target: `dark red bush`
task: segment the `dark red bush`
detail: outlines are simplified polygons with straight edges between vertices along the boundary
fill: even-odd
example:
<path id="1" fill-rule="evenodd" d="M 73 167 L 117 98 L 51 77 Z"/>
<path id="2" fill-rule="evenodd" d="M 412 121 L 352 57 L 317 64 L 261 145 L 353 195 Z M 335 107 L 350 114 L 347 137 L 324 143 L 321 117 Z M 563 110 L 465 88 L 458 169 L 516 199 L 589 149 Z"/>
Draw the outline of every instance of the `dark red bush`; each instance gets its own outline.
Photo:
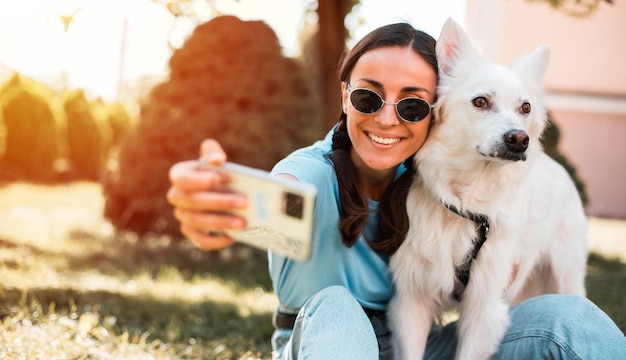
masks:
<path id="1" fill-rule="evenodd" d="M 231 161 L 267 169 L 294 149 L 309 144 L 320 136 L 321 124 L 319 100 L 315 91 L 298 61 L 283 56 L 276 36 L 265 23 L 257 21 L 244 22 L 230 15 L 216 18 L 197 27 L 183 47 L 175 52 L 170 61 L 170 75 L 168 80 L 154 88 L 147 103 L 142 106 L 140 122 L 123 142 L 120 150 L 117 170 L 109 175 L 104 185 L 106 200 L 105 215 L 119 228 L 144 233 L 150 231 L 178 234 L 178 226 L 165 199 L 169 183 L 167 174 L 170 167 L 177 161 L 197 158 L 199 145 L 204 138 L 215 138 L 223 145 Z"/>

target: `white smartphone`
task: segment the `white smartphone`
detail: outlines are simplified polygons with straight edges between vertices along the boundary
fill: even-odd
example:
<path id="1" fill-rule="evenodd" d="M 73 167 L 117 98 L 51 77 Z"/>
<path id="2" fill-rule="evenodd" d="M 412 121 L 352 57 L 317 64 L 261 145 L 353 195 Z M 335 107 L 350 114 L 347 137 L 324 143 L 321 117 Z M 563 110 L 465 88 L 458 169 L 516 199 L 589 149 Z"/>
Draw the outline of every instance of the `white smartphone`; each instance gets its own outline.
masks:
<path id="1" fill-rule="evenodd" d="M 249 227 L 241 231 L 225 231 L 237 241 L 265 250 L 270 249 L 274 252 L 301 261 L 308 259 L 310 255 L 313 225 L 313 215 L 316 196 L 316 188 L 309 184 L 284 178 L 269 176 L 269 172 L 262 170 L 233 163 L 227 162 L 217 169 L 228 173 L 231 179 L 228 185 L 230 190 L 246 194 L 249 200 L 249 206 L 245 209 L 234 212 L 246 218 Z"/>

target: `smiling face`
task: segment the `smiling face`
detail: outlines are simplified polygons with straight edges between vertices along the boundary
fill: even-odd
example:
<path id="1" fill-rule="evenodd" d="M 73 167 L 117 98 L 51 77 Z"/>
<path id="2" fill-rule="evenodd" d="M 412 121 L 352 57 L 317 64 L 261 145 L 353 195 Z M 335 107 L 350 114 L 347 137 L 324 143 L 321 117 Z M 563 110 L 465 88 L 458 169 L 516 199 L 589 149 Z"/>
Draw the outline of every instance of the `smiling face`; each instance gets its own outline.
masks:
<path id="1" fill-rule="evenodd" d="M 419 97 L 430 103 L 434 103 L 436 87 L 436 75 L 431 65 L 409 47 L 391 46 L 368 51 L 359 58 L 351 72 L 348 82 L 342 83 L 342 103 L 347 116 L 347 130 L 353 146 L 351 154 L 353 162 L 360 176 L 372 175 L 386 177 L 393 176 L 398 165 L 415 153 L 425 141 L 432 113 L 419 122 L 410 123 L 400 119 L 393 104 L 386 104 L 375 114 L 364 114 L 357 111 L 350 103 L 348 89 L 366 88 L 379 94 L 388 103 L 396 103 L 406 97 Z"/>

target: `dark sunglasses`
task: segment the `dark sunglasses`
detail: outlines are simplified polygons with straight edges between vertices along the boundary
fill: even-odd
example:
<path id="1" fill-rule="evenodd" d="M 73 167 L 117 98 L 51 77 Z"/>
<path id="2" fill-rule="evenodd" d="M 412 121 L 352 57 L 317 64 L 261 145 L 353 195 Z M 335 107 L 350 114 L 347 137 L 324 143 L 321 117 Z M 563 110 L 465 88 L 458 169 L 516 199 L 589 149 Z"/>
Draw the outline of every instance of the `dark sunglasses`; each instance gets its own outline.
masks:
<path id="1" fill-rule="evenodd" d="M 350 102 L 357 112 L 364 114 L 373 114 L 381 110 L 385 104 L 394 106 L 399 117 L 403 120 L 411 123 L 420 121 L 426 118 L 434 107 L 434 104 L 430 104 L 423 99 L 416 97 L 407 97 L 395 103 L 387 102 L 377 93 L 369 89 L 363 88 L 350 89 L 349 83 L 347 89 Z"/>

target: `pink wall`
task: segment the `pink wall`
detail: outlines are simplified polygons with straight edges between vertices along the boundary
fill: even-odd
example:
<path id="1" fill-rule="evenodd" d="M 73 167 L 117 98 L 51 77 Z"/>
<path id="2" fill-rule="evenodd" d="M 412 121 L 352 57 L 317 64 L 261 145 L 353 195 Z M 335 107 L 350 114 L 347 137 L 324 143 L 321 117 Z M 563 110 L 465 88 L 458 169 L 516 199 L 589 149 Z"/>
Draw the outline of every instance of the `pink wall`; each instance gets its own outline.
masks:
<path id="1" fill-rule="evenodd" d="M 547 43 L 552 46 L 551 60 L 545 83 L 547 92 L 546 101 L 550 111 L 562 131 L 560 149 L 577 168 L 578 173 L 585 182 L 590 200 L 587 210 L 590 215 L 626 219 L 626 1 L 615 1 L 613 5 L 602 3 L 594 14 L 587 18 L 574 18 L 558 12 L 550 7 L 545 1 L 509 0 L 467 0 L 467 28 L 488 59 L 501 63 L 509 64 L 521 54 L 531 51 L 541 44 Z"/>
<path id="2" fill-rule="evenodd" d="M 577 169 L 579 175 L 586 184 L 587 191 L 590 201 L 587 209 L 588 213 L 598 216 L 613 217 L 626 219 L 626 118 L 622 116 L 606 115 L 578 112 L 570 112 L 566 111 L 552 111 L 553 118 L 561 130 L 561 139 L 559 149 Z"/>
<path id="3" fill-rule="evenodd" d="M 594 14 L 587 18 L 576 18 L 562 14 L 549 7 L 545 1 L 530 2 L 526 0 L 499 0 L 505 3 L 503 15 L 506 20 L 501 39 L 501 59 L 506 63 L 523 52 L 534 48 L 543 42 L 552 45 L 551 61 L 546 80 L 546 87 L 551 90 L 571 91 L 600 94 L 612 94 L 626 96 L 626 1 L 614 1 L 613 5 L 602 3 Z"/>

